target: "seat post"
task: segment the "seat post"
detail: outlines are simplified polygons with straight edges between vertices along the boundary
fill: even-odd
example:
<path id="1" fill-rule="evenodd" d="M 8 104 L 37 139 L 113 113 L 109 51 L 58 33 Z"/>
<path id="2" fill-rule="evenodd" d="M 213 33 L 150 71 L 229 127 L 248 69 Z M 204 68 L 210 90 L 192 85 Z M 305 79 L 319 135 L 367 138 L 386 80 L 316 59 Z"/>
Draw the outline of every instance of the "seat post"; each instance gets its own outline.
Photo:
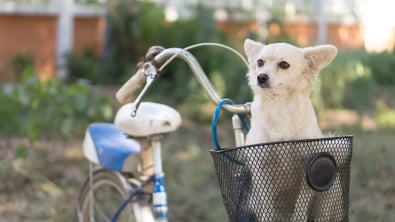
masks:
<path id="1" fill-rule="evenodd" d="M 155 135 L 153 136 L 152 136 L 150 140 L 151 140 L 153 155 L 154 167 L 154 171 L 155 177 L 160 177 L 164 176 L 162 164 L 161 151 L 161 141 L 163 137 L 163 135 Z"/>

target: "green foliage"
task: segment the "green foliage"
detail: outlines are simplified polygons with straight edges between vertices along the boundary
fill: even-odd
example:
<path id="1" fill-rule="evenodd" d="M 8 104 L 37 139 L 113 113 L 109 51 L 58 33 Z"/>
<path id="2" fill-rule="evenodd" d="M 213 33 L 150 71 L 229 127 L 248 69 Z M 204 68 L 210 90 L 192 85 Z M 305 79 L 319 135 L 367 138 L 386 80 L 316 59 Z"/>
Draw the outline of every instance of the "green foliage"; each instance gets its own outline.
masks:
<path id="1" fill-rule="evenodd" d="M 319 83 L 317 88 L 318 94 L 313 96 L 316 104 L 321 110 L 331 108 L 345 108 L 361 110 L 368 107 L 374 107 L 375 91 L 377 89 L 377 85 L 373 78 L 369 67 L 363 63 L 368 54 L 364 51 L 344 51 L 339 53 L 333 62 L 327 67 L 321 71 L 319 78 Z"/>
<path id="2" fill-rule="evenodd" d="M 27 147 L 21 145 L 17 147 L 15 153 L 15 157 L 19 159 L 26 159 L 28 156 Z"/>
<path id="3" fill-rule="evenodd" d="M 88 48 L 79 53 L 75 52 L 70 52 L 65 55 L 66 59 L 66 67 L 68 71 L 67 82 L 74 82 L 81 79 L 86 79 L 91 81 L 94 83 L 98 81 L 97 77 L 98 73 L 99 59 L 94 49 Z"/>
<path id="4" fill-rule="evenodd" d="M 211 9 L 204 8 L 200 6 L 195 9 L 195 17 L 192 19 L 180 20 L 170 23 L 165 20 L 164 8 L 152 2 L 148 1 L 136 2 L 138 1 L 124 1 L 118 2 L 114 1 L 109 4 L 110 19 L 109 42 L 103 65 L 100 80 L 105 83 L 120 82 L 130 75 L 131 69 L 135 68 L 137 61 L 144 55 L 148 48 L 154 45 L 161 45 L 167 47 L 185 47 L 197 43 L 218 40 L 214 22 Z M 164 77 L 168 79 L 173 77 Z"/>
<path id="5" fill-rule="evenodd" d="M 395 76 L 394 72 L 395 68 L 395 50 L 391 50 L 393 51 L 389 52 L 373 53 L 368 56 L 365 62 L 371 69 L 373 76 L 374 80 L 379 84 L 385 86 L 394 86 L 395 84 Z"/>
<path id="6" fill-rule="evenodd" d="M 101 0 L 74 0 L 75 3 L 90 4 L 103 4 L 103 1 Z"/>
<path id="7" fill-rule="evenodd" d="M 395 129 L 395 110 L 390 109 L 387 104 L 382 101 L 378 101 L 377 104 L 377 110 L 375 118 L 378 125 L 381 129 Z"/>
<path id="8" fill-rule="evenodd" d="M 9 61 L 9 65 L 11 68 L 12 75 L 16 76 L 16 77 L 18 81 L 21 77 L 20 75 L 26 68 L 31 67 L 35 66 L 34 65 L 35 60 L 33 54 L 29 52 L 24 52 L 26 53 L 22 53 L 18 54 L 10 59 Z"/>
<path id="9" fill-rule="evenodd" d="M 87 124 L 93 121 L 106 120 L 110 120 L 112 116 L 112 109 L 109 98 L 105 96 L 93 96 L 91 89 L 88 85 L 81 83 L 77 83 L 70 85 L 65 85 L 55 79 L 48 80 L 43 82 L 38 79 L 34 68 L 29 67 L 23 73 L 23 78 L 21 82 L 17 84 L 9 84 L 1 86 L 2 96 L 0 99 L 0 115 L 4 118 L 0 118 L 0 134 L 24 135 L 33 140 L 40 137 L 47 138 L 52 138 L 61 136 L 66 137 L 80 133 L 84 130 Z"/>
<path id="10" fill-rule="evenodd" d="M 139 55 L 139 44 L 140 46 L 139 38 L 141 26 L 140 23 L 141 20 L 140 15 L 140 2 L 136 0 L 130 0 L 126 1 L 108 1 L 107 6 L 108 14 L 107 21 L 109 25 L 106 35 L 107 40 L 106 42 L 104 58 L 100 65 L 99 76 L 97 77 L 99 82 L 109 84 L 122 82 L 123 78 L 130 72 L 130 67 L 135 67 Z M 152 25 L 156 24 L 157 20 L 152 19 Z"/>
<path id="11" fill-rule="evenodd" d="M 351 171 L 350 187 L 351 191 L 350 196 L 350 221 L 391 221 L 395 216 L 393 208 L 394 198 L 393 185 L 395 181 L 395 169 L 392 164 L 395 151 L 393 148 L 394 140 L 394 133 L 390 131 L 377 131 L 373 132 L 359 132 L 354 136 L 353 153 Z"/>
<path id="12" fill-rule="evenodd" d="M 331 108 L 341 108 L 354 109 L 359 111 L 370 112 L 375 110 L 381 114 L 375 119 L 389 119 L 382 116 L 388 116 L 391 110 L 391 106 L 384 110 L 376 106 L 376 102 L 384 91 L 390 91 L 395 85 L 395 75 L 392 73 L 395 68 L 395 52 L 387 53 L 388 52 L 378 53 L 371 53 L 361 50 L 355 51 L 340 51 L 333 63 L 320 72 L 320 83 L 316 90 L 316 94 L 314 94 L 314 100 L 316 104 L 321 110 Z M 385 101 L 384 104 L 389 102 Z"/>

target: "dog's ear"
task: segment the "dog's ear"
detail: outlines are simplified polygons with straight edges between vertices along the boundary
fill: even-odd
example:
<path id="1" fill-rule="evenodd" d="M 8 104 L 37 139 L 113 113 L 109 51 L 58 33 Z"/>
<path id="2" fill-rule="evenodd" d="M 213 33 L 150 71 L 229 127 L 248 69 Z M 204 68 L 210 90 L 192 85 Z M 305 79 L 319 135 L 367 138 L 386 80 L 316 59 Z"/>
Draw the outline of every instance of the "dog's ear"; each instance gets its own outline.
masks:
<path id="1" fill-rule="evenodd" d="M 254 41 L 250 39 L 246 39 L 244 43 L 244 47 L 245 53 L 249 59 L 252 55 L 253 56 L 264 47 L 264 44 L 263 44 L 259 42 Z"/>
<path id="2" fill-rule="evenodd" d="M 308 61 L 309 67 L 318 70 L 324 69 L 323 68 L 330 64 L 335 57 L 337 53 L 337 49 L 335 46 L 331 45 L 323 45 L 319 46 L 306 48 L 304 49 L 305 53 L 305 57 Z"/>

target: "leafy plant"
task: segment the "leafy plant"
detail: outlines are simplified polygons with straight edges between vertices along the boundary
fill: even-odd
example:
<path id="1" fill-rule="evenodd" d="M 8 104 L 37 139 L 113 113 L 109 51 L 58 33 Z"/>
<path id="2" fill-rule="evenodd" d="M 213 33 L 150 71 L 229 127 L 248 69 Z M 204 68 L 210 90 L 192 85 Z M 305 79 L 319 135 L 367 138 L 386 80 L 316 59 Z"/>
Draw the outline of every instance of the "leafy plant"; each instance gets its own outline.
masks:
<path id="1" fill-rule="evenodd" d="M 89 80 L 95 83 L 98 79 L 98 67 L 100 63 L 97 55 L 96 54 L 95 50 L 91 48 L 87 48 L 80 53 L 74 52 L 70 52 L 65 55 L 66 59 L 66 67 L 68 72 L 67 81 L 70 82 L 74 82 L 78 80 L 83 79 Z"/>
<path id="2" fill-rule="evenodd" d="M 9 61 L 9 65 L 11 69 L 11 74 L 15 76 L 16 78 L 16 80 L 18 80 L 22 77 L 20 75 L 26 68 L 35 66 L 34 65 L 35 59 L 32 53 L 28 52 L 24 52 L 24 53 L 17 54 L 16 56 L 12 57 Z"/>
<path id="3" fill-rule="evenodd" d="M 394 73 L 395 67 L 395 49 L 390 52 L 372 53 L 365 59 L 365 63 L 370 67 L 373 75 L 372 75 L 375 81 L 379 84 L 385 86 L 394 86 L 395 84 L 395 77 Z"/>
<path id="4" fill-rule="evenodd" d="M 319 78 L 319 83 L 313 98 L 316 104 L 321 110 L 331 108 L 345 108 L 361 110 L 367 107 L 374 107 L 374 103 L 376 84 L 371 73 L 370 67 L 362 63 L 368 54 L 364 51 L 341 51 L 330 65 L 321 71 Z"/>
<path id="5" fill-rule="evenodd" d="M 77 83 L 69 85 L 65 85 L 55 79 L 51 79 L 47 81 L 40 81 L 37 76 L 34 68 L 30 67 L 23 72 L 22 82 L 15 84 L 8 84 L 1 87 L 3 96 L 0 99 L 0 115 L 5 118 L 0 118 L 0 134 L 24 135 L 27 136 L 32 140 L 42 137 L 46 138 L 67 137 L 83 132 L 87 124 L 93 121 L 99 121 L 110 120 L 112 116 L 112 108 L 110 100 L 107 96 L 99 95 L 94 95 L 90 86 L 82 83 Z"/>

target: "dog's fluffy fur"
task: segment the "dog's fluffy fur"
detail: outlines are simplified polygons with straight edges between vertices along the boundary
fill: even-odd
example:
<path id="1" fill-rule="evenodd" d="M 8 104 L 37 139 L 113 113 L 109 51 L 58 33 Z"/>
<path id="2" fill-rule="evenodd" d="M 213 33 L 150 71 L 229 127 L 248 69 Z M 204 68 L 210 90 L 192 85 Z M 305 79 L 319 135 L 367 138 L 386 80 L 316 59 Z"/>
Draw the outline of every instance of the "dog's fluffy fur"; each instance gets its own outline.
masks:
<path id="1" fill-rule="evenodd" d="M 322 133 L 318 125 L 316 115 L 310 99 L 310 95 L 320 70 L 329 64 L 337 54 L 337 50 L 334 46 L 326 45 L 304 48 L 300 48 L 284 43 L 278 43 L 266 45 L 247 39 L 244 44 L 245 52 L 248 58 L 249 65 L 248 80 L 254 96 L 251 106 L 251 128 L 246 139 L 246 145 L 286 140 L 317 138 L 322 137 Z M 269 157 L 260 158 L 265 161 L 258 161 L 246 165 L 246 170 L 251 172 L 255 169 L 259 169 L 251 178 L 251 183 L 248 189 L 261 191 L 262 195 L 247 197 L 247 208 L 252 209 L 257 205 L 262 205 L 268 209 L 272 209 L 271 216 L 259 214 L 252 211 L 246 213 L 255 221 L 266 221 L 268 217 L 278 218 L 274 221 L 295 221 L 294 208 L 302 209 L 307 214 L 303 216 L 298 215 L 299 220 L 302 216 L 307 222 L 311 217 L 308 212 L 313 205 L 318 205 L 320 200 L 309 201 L 301 199 L 300 194 L 310 192 L 303 183 L 304 173 L 303 167 L 293 169 L 288 173 L 298 180 L 280 182 L 274 177 L 265 177 L 265 185 L 263 189 L 261 178 L 276 169 L 281 174 L 281 169 L 289 168 L 288 161 L 302 161 L 290 158 L 286 159 L 273 152 L 268 152 Z M 300 190 L 299 194 L 289 190 L 289 185 Z M 286 212 L 276 210 L 279 205 L 287 207 Z M 257 157 L 245 156 L 246 160 Z M 328 208 L 333 206 L 324 206 Z"/>
<path id="2" fill-rule="evenodd" d="M 311 92 L 320 70 L 326 66 L 333 60 L 337 53 L 337 49 L 331 45 L 327 45 L 305 48 L 300 48 L 284 43 L 278 43 L 266 45 L 247 39 L 244 44 L 245 52 L 248 58 L 249 66 L 248 78 L 249 84 L 254 94 L 253 101 L 251 107 L 251 128 L 246 139 L 246 144 L 250 144 L 277 141 L 294 139 L 313 138 L 317 138 L 322 136 L 321 130 L 319 129 L 316 116 L 310 98 Z"/>

